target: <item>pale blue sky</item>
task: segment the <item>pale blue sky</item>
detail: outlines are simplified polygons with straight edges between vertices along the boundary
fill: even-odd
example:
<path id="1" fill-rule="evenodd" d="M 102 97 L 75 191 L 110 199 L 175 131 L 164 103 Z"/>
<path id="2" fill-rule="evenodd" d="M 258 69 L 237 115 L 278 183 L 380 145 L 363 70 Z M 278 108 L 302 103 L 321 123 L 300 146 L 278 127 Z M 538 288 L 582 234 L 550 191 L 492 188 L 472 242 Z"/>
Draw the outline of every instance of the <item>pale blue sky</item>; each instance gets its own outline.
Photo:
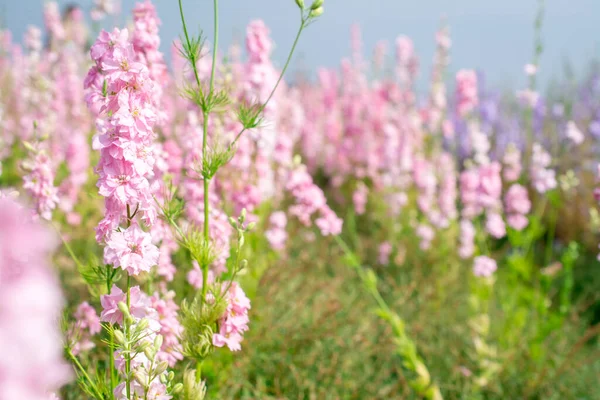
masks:
<path id="1" fill-rule="evenodd" d="M 422 83 L 428 76 L 434 48 L 433 38 L 441 16 L 445 15 L 450 25 L 453 43 L 450 69 L 473 68 L 484 70 L 489 81 L 498 87 L 515 87 L 524 82 L 523 65 L 530 60 L 533 46 L 533 25 L 537 4 L 536 0 L 343 0 L 325 0 L 325 13 L 321 19 L 307 30 L 300 43 L 294 65 L 312 69 L 318 66 L 337 66 L 340 59 L 350 53 L 349 37 L 351 25 L 356 22 L 362 27 L 365 51 L 370 55 L 376 42 L 384 38 L 391 46 L 398 35 L 405 34 L 413 39 L 420 59 Z M 540 81 L 545 82 L 561 73 L 564 60 L 569 59 L 579 71 L 592 59 L 600 57 L 600 0 L 546 0 L 546 11 L 543 30 L 545 48 L 540 67 Z M 282 65 L 298 24 L 297 9 L 293 0 L 221 0 L 221 37 L 224 43 L 230 43 L 234 37 L 242 37 L 247 22 L 257 18 L 263 18 L 270 28 L 277 45 L 274 55 L 275 63 Z M 20 39 L 27 24 L 42 24 L 41 0 L 0 0 L 0 13 L 7 26 Z M 181 30 L 176 0 L 154 0 L 163 23 L 161 35 L 165 52 Z M 202 27 L 210 41 L 212 29 L 212 2 L 208 0 L 184 0 L 184 6 L 191 27 Z M 60 0 L 59 4 L 78 3 L 86 9 L 90 8 L 92 0 Z M 128 17 L 135 0 L 123 0 L 123 20 Z"/>

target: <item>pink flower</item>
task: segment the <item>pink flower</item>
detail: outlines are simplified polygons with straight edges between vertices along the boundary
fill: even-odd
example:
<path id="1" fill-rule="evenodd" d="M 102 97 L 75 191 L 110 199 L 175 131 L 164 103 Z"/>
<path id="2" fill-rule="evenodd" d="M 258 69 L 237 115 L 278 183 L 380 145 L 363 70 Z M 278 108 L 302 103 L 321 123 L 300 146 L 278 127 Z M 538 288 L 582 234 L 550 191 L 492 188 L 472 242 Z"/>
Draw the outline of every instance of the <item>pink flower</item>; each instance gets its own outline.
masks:
<path id="1" fill-rule="evenodd" d="M 100 321 L 122 325 L 123 321 L 123 314 L 117 305 L 121 302 L 126 303 L 127 299 L 126 293 L 125 293 L 115 285 L 113 285 L 110 294 L 102 295 L 100 298 L 103 309 L 100 316 Z M 150 300 L 147 295 L 140 290 L 139 286 L 130 287 L 130 304 L 129 311 L 132 316 L 140 319 L 146 317 L 151 309 Z"/>
<path id="2" fill-rule="evenodd" d="M 389 263 L 390 256 L 393 250 L 393 247 L 390 242 L 386 241 L 380 244 L 378 249 L 379 253 L 378 260 L 381 265 L 388 265 Z"/>
<path id="3" fill-rule="evenodd" d="M 494 238 L 499 239 L 506 235 L 506 229 L 505 224 L 502 218 L 499 214 L 495 213 L 491 213 L 487 215 L 486 225 L 486 229 Z"/>
<path id="4" fill-rule="evenodd" d="M 323 236 L 333 235 L 334 236 L 339 235 L 342 231 L 343 220 L 337 217 L 333 211 L 326 209 L 321 212 L 321 217 L 316 220 L 315 223 L 320 230 Z"/>
<path id="5" fill-rule="evenodd" d="M 457 110 L 459 115 L 463 117 L 473 110 L 478 103 L 478 99 L 477 76 L 475 71 L 471 70 L 459 70 L 456 75 L 456 90 Z"/>
<path id="6" fill-rule="evenodd" d="M 71 379 L 72 369 L 63 359 L 63 339 L 58 323 L 60 319 L 63 302 L 59 284 L 49 264 L 50 255 L 56 244 L 56 240 L 48 229 L 33 220 L 29 211 L 10 198 L 0 196 L 0 316 L 0 399 L 47 399 L 50 392 L 57 390 Z"/>
<path id="7" fill-rule="evenodd" d="M 269 37 L 269 30 L 262 20 L 256 20 L 249 23 L 247 28 L 246 39 L 246 45 L 250 59 L 259 62 L 265 62 L 270 56 L 272 47 L 272 43 Z"/>
<path id="8" fill-rule="evenodd" d="M 569 121 L 567 124 L 566 129 L 566 137 L 572 141 L 575 145 L 577 145 L 581 144 L 584 140 L 585 139 L 584 135 L 573 121 Z"/>
<path id="9" fill-rule="evenodd" d="M 475 276 L 488 278 L 492 276 L 495 271 L 496 271 L 497 267 L 496 261 L 486 256 L 479 256 L 474 258 L 473 272 Z"/>
<path id="10" fill-rule="evenodd" d="M 145 233 L 137 224 L 133 224 L 123 231 L 113 231 L 110 235 L 107 241 L 104 253 L 104 259 L 106 264 L 112 264 L 115 268 L 119 267 L 126 271 L 131 275 L 137 275 L 142 272 L 149 272 L 158 262 L 159 253 L 158 249 L 152 242 L 150 234 Z"/>
<path id="11" fill-rule="evenodd" d="M 362 181 L 354 192 L 352 196 L 355 211 L 357 215 L 361 215 L 365 213 L 368 194 L 368 188 Z"/>
<path id="12" fill-rule="evenodd" d="M 237 282 L 232 282 L 226 295 L 227 307 L 225 314 L 221 318 L 219 322 L 219 332 L 213 335 L 213 345 L 217 347 L 227 346 L 232 351 L 237 351 L 241 349 L 241 342 L 243 339 L 243 333 L 248 330 L 248 312 L 251 307 L 249 300 Z"/>
<path id="13" fill-rule="evenodd" d="M 476 232 L 474 226 L 469 220 L 463 219 L 460 223 L 460 245 L 458 253 L 461 258 L 465 259 L 471 257 L 475 251 L 475 247 L 474 242 Z"/>
<path id="14" fill-rule="evenodd" d="M 510 182 L 518 180 L 520 176 L 522 171 L 521 158 L 521 154 L 514 144 L 509 144 L 506 150 L 502 161 L 504 165 L 503 172 L 503 176 L 506 182 Z"/>

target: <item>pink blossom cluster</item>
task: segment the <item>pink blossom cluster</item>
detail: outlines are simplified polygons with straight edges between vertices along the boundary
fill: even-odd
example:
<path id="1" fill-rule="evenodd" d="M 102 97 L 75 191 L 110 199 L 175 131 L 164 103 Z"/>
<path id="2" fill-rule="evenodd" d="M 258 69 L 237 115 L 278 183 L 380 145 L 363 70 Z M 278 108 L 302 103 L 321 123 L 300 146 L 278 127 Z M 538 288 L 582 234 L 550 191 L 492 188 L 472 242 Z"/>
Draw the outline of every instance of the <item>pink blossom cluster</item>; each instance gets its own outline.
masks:
<path id="1" fill-rule="evenodd" d="M 227 302 L 227 307 L 225 312 L 218 323 L 219 327 L 219 331 L 213 335 L 213 345 L 217 347 L 227 346 L 232 351 L 240 351 L 244 332 L 248 330 L 248 325 L 249 321 L 248 312 L 251 307 L 249 300 L 242 289 L 237 282 L 231 282 L 230 286 L 225 294 L 225 299 Z"/>
<path id="2" fill-rule="evenodd" d="M 462 172 L 460 176 L 460 195 L 463 206 L 462 213 L 465 218 L 472 218 L 480 214 L 485 210 L 492 211 L 501 210 L 502 179 L 501 176 L 501 166 L 497 161 L 477 167 L 473 167 Z"/>
<path id="3" fill-rule="evenodd" d="M 48 259 L 56 243 L 49 230 L 32 219 L 30 212 L 8 197 L 0 198 L 0 218 L 2 225 L 0 232 L 0 350 L 3 356 L 0 360 L 0 399 L 11 399 L 46 400 L 52 392 L 57 390 L 71 379 L 71 368 L 62 360 L 63 348 L 61 333 L 58 323 L 60 318 L 63 300 L 58 282 L 51 270 Z"/>
<path id="4" fill-rule="evenodd" d="M 532 154 L 530 169 L 530 175 L 534 188 L 540 193 L 544 193 L 555 188 L 557 183 L 554 169 L 549 168 L 552 162 L 550 154 L 538 143 L 533 143 Z"/>
<path id="5" fill-rule="evenodd" d="M 287 182 L 286 189 L 291 193 L 295 200 L 295 204 L 290 207 L 289 212 L 298 218 L 303 225 L 311 226 L 311 217 L 316 214 L 320 216 L 314 221 L 323 236 L 341 234 L 342 222 L 330 208 L 327 204 L 325 196 L 322 190 L 314 184 L 312 178 L 308 173 L 304 166 L 299 166 L 290 172 Z"/>
<path id="6" fill-rule="evenodd" d="M 92 338 L 101 331 L 102 328 L 99 316 L 94 308 L 86 301 L 83 301 L 77 308 L 73 315 L 76 322 L 71 328 L 69 336 L 73 342 L 71 348 L 72 353 L 75 355 L 88 351 L 95 347 L 95 343 L 93 342 Z"/>
<path id="7" fill-rule="evenodd" d="M 97 229 L 97 239 L 126 245 L 148 243 L 150 238 L 143 239 L 146 233 L 134 227 L 135 234 L 129 235 L 135 243 L 124 242 L 127 238 L 116 230 L 126 217 L 129 222 L 135 214 L 140 213 L 147 224 L 152 225 L 157 217 L 149 181 L 153 174 L 154 157 L 152 143 L 154 136 L 152 129 L 157 119 L 153 99 L 154 85 L 148 74 L 147 66 L 135 61 L 136 55 L 128 38 L 128 31 L 115 29 L 112 33 L 102 31 L 90 52 L 96 65 L 90 69 L 84 85 L 89 91 L 87 98 L 90 109 L 99 111 L 104 117 L 97 120 L 98 133 L 94 138 L 94 148 L 101 151 L 100 160 L 96 170 L 99 176 L 98 184 L 99 192 L 105 198 L 106 214 Z M 137 273 L 146 269 L 147 265 L 136 264 L 130 272 Z M 143 256 L 144 262 L 156 262 L 151 251 L 152 256 Z M 137 247 L 129 253 L 141 250 Z M 111 235 L 118 235 L 113 241 Z M 110 252 L 106 256 L 114 255 Z"/>
<path id="8" fill-rule="evenodd" d="M 168 337 L 168 346 L 163 336 L 163 346 L 156 356 L 157 360 L 166 360 L 173 366 L 181 357 L 180 348 L 176 336 L 181 330 L 180 324 L 173 320 L 176 306 L 170 303 L 171 294 L 168 294 L 166 299 L 162 300 L 157 293 L 152 297 L 145 294 L 137 285 L 129 290 L 129 313 L 133 320 L 130 325 L 130 329 L 135 330 L 136 325 L 143 320 L 147 322 L 146 327 L 138 345 L 143 346 L 145 341 L 148 345 L 153 344 L 157 336 L 166 333 Z M 127 294 L 114 285 L 109 294 L 101 296 L 101 304 L 103 308 L 100 317 L 102 321 L 123 326 L 124 316 L 118 304 L 127 302 Z M 134 375 L 149 377 L 152 367 L 156 365 L 156 360 L 148 359 L 148 352 L 138 352 L 131 358 L 131 370 Z M 171 398 L 167 393 L 167 387 L 160 379 L 164 372 L 154 378 L 149 384 L 150 388 L 148 398 L 167 400 Z M 145 396 L 144 386 L 137 380 L 132 380 L 130 388 L 131 392 L 143 397 Z M 127 399 L 126 395 L 127 391 L 126 382 L 122 382 L 114 389 L 114 394 L 117 399 Z M 125 357 L 117 350 L 115 359 L 115 363 L 118 370 L 123 373 L 125 368 Z"/>
<path id="9" fill-rule="evenodd" d="M 174 300 L 175 292 L 171 291 L 167 291 L 161 296 L 156 292 L 151 298 L 151 304 L 153 309 L 157 312 L 160 325 L 160 331 L 158 332 L 163 338 L 161 349 L 157 356 L 160 361 L 167 361 L 170 367 L 174 367 L 177 362 L 183 359 L 182 348 L 179 339 L 183 332 L 183 328 L 178 319 L 178 313 L 179 307 Z"/>
<path id="10" fill-rule="evenodd" d="M 518 180 L 521 174 L 522 170 L 521 157 L 521 153 L 514 144 L 510 144 L 507 147 L 502 160 L 503 164 L 503 177 L 506 182 L 513 182 Z"/>
<path id="11" fill-rule="evenodd" d="M 272 213 L 269 219 L 269 229 L 265 232 L 265 236 L 274 250 L 280 251 L 284 249 L 288 238 L 288 235 L 286 231 L 287 222 L 287 218 L 285 212 L 281 211 L 277 211 Z"/>
<path id="12" fill-rule="evenodd" d="M 51 220 L 53 211 L 56 207 L 59 201 L 58 194 L 58 190 L 54 185 L 54 173 L 47 152 L 43 150 L 39 151 L 35 150 L 31 152 L 31 158 L 23 162 L 23 166 L 29 173 L 23 177 L 23 187 L 30 196 L 34 204 L 35 209 L 40 217 L 47 220 Z"/>
<path id="13" fill-rule="evenodd" d="M 512 184 L 505 194 L 505 209 L 507 216 L 507 223 L 514 229 L 519 231 L 525 228 L 528 223 L 527 215 L 531 209 L 531 203 L 528 196 L 527 189 L 521 185 L 517 184 Z"/>
<path id="14" fill-rule="evenodd" d="M 479 101 L 478 98 L 477 75 L 474 70 L 464 70 L 464 69 L 457 72 L 456 77 L 456 93 L 455 95 L 457 104 L 456 107 L 457 111 L 460 116 L 465 116 L 473 110 L 477 106 Z"/>
<path id="15" fill-rule="evenodd" d="M 476 277 L 490 278 L 497 269 L 497 265 L 495 260 L 487 256 L 479 256 L 474 258 L 473 272 Z"/>

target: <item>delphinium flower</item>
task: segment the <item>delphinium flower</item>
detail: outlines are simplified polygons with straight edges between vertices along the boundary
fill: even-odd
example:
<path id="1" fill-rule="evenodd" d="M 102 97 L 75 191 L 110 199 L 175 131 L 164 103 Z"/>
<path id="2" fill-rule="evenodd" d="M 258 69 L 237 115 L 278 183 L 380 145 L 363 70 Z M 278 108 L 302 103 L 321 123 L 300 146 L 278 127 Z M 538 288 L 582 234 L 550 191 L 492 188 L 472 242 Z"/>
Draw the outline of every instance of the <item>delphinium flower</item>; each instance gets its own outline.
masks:
<path id="1" fill-rule="evenodd" d="M 0 218 L 2 225 L 0 232 L 0 350 L 3 356 L 0 360 L 0 399 L 11 399 L 45 400 L 71 378 L 71 368 L 62 360 L 63 348 L 61 335 L 58 323 L 63 302 L 59 284 L 50 267 L 48 258 L 56 243 L 55 239 L 47 228 L 32 220 L 30 212 L 11 198 L 0 196 Z"/>
<path id="2" fill-rule="evenodd" d="M 158 359 L 162 361 L 167 361 L 170 367 L 174 367 L 177 362 L 183 359 L 182 349 L 179 338 L 184 330 L 178 319 L 178 313 L 179 307 L 174 300 L 175 292 L 171 291 L 167 291 L 161 294 L 155 293 L 151 298 L 152 309 L 156 310 L 161 327 L 159 333 L 163 338 L 162 345 L 157 355 Z"/>
<path id="3" fill-rule="evenodd" d="M 557 183 L 554 169 L 549 168 L 552 161 L 550 154 L 538 143 L 533 143 L 532 154 L 530 169 L 530 175 L 534 188 L 540 193 L 544 193 L 555 188 Z"/>
<path id="4" fill-rule="evenodd" d="M 44 21 L 47 29 L 50 36 L 51 43 L 55 42 L 55 41 L 64 39 L 65 35 L 65 31 L 63 26 L 58 4 L 54 1 L 50 1 L 44 4 Z"/>
<path id="5" fill-rule="evenodd" d="M 94 0 L 94 5 L 91 12 L 91 16 L 92 20 L 97 21 L 101 20 L 107 16 L 107 15 L 111 15 L 115 14 L 118 10 L 118 4 L 117 0 Z"/>
<path id="6" fill-rule="evenodd" d="M 471 70 L 464 70 L 464 69 L 457 72 L 456 77 L 456 91 L 455 95 L 456 99 L 456 109 L 459 115 L 463 117 L 469 113 L 477 106 L 478 102 L 477 76 L 475 71 Z"/>
<path id="7" fill-rule="evenodd" d="M 152 242 L 151 236 L 140 228 L 137 223 L 134 223 L 126 229 L 112 232 L 108 235 L 104 252 L 104 258 L 105 262 L 112 265 L 116 268 L 121 268 L 131 275 L 138 275 L 142 272 L 150 272 L 151 268 L 157 264 L 159 255 L 159 250 Z"/>
<path id="8" fill-rule="evenodd" d="M 479 256 L 474 258 L 473 272 L 475 276 L 487 278 L 491 277 L 496 270 L 497 269 L 497 265 L 495 260 L 489 257 L 485 256 Z"/>
<path id="9" fill-rule="evenodd" d="M 466 259 L 470 257 L 474 254 L 475 250 L 475 238 L 476 232 L 475 228 L 472 223 L 469 219 L 463 219 L 460 223 L 460 245 L 458 253 L 461 258 Z"/>
<path id="10" fill-rule="evenodd" d="M 386 242 L 381 243 L 378 248 L 378 260 L 379 264 L 386 266 L 389 264 L 391 255 L 393 250 L 393 246 L 392 245 L 389 241 L 384 241 Z"/>
<path id="11" fill-rule="evenodd" d="M 113 285 L 110 294 L 102 295 L 101 300 L 103 310 L 100 317 L 103 321 L 125 330 L 126 335 L 121 332 L 115 335 L 119 345 L 123 347 L 115 352 L 115 366 L 124 376 L 124 381 L 114 388 L 114 394 L 117 399 L 128 399 L 129 393 L 144 397 L 146 392 L 150 398 L 166 400 L 172 398 L 167 393 L 167 386 L 163 383 L 169 361 L 159 360 L 166 355 L 158 356 L 162 351 L 163 342 L 161 317 L 153 305 L 153 300 L 136 286 L 129 288 L 129 295 Z M 134 377 L 130 380 L 127 376 Z M 166 322 L 165 327 L 170 326 Z"/>
<path id="12" fill-rule="evenodd" d="M 95 310 L 88 302 L 82 302 L 77 308 L 73 315 L 76 322 L 71 328 L 69 336 L 73 342 L 71 349 L 73 355 L 77 355 L 81 353 L 89 350 L 95 347 L 95 343 L 92 341 L 92 337 L 100 332 L 102 328 L 101 326 L 100 319 Z"/>
<path id="13" fill-rule="evenodd" d="M 416 236 L 420 238 L 420 250 L 426 250 L 430 249 L 433 240 L 435 236 L 435 232 L 433 228 L 426 224 L 419 224 L 415 231 Z"/>
<path id="14" fill-rule="evenodd" d="M 286 215 L 284 211 L 277 211 L 272 213 L 269 219 L 269 229 L 265 232 L 265 236 L 274 250 L 280 251 L 284 249 L 287 241 L 288 236 L 285 229 L 287 224 L 287 219 Z"/>
<path id="15" fill-rule="evenodd" d="M 29 151 L 30 157 L 23 162 L 22 166 L 28 172 L 23 178 L 23 187 L 31 198 L 35 206 L 36 211 L 40 217 L 47 220 L 51 220 L 53 211 L 56 207 L 59 201 L 58 194 L 58 190 L 54 185 L 54 173 L 51 162 L 46 150 L 37 148 L 30 146 Z"/>
<path id="16" fill-rule="evenodd" d="M 528 196 L 527 189 L 519 184 L 512 184 L 505 194 L 505 209 L 507 216 L 507 224 L 516 230 L 522 230 L 527 226 L 528 220 L 526 216 L 529 212 L 531 208 L 531 203 Z"/>
<path id="17" fill-rule="evenodd" d="M 444 75 L 449 62 L 449 52 L 451 45 L 449 30 L 446 24 L 442 24 L 436 35 L 436 48 L 433 63 L 429 96 L 428 119 L 428 126 L 431 131 L 436 132 L 442 127 L 441 123 L 445 113 L 447 105 L 446 92 L 446 88 L 444 80 Z"/>
<path id="18" fill-rule="evenodd" d="M 438 198 L 438 208 L 440 212 L 441 218 L 439 225 L 441 227 L 447 227 L 451 221 L 455 220 L 457 216 L 457 210 L 456 206 L 457 196 L 457 176 L 453 158 L 449 153 L 443 152 L 439 157 L 437 161 L 437 170 L 439 171 Z"/>
<path id="19" fill-rule="evenodd" d="M 294 198 L 295 202 L 289 209 L 290 213 L 298 218 L 303 225 L 311 226 L 311 217 L 316 214 L 320 215 L 315 221 L 323 236 L 332 235 L 336 235 L 341 232 L 342 222 L 329 207 L 326 202 L 325 196 L 322 190 L 314 184 L 312 178 L 308 173 L 305 166 L 301 165 L 290 171 L 287 182 L 286 188 Z"/>
<path id="20" fill-rule="evenodd" d="M 366 205 L 368 196 L 368 188 L 364 183 L 360 182 L 357 187 L 353 193 L 352 198 L 354 206 L 354 209 L 357 215 L 361 215 L 365 213 L 366 209 Z"/>
<path id="21" fill-rule="evenodd" d="M 585 139 L 584 135 L 573 121 L 568 121 L 566 127 L 566 137 L 576 145 L 577 145 L 581 144 L 584 140 Z"/>
<path id="22" fill-rule="evenodd" d="M 152 128 L 156 120 L 155 106 L 152 102 L 154 85 L 148 74 L 147 68 L 142 64 L 134 61 L 136 57 L 126 31 L 115 30 L 111 33 L 102 31 L 98 39 L 91 49 L 92 58 L 96 64 L 90 71 L 86 80 L 86 87 L 91 90 L 87 97 L 91 110 L 99 109 L 105 118 L 98 121 L 98 133 L 94 139 L 94 148 L 101 152 L 99 164 L 96 170 L 99 176 L 98 184 L 99 193 L 105 197 L 106 215 L 97 228 L 97 239 L 102 241 L 126 219 L 130 220 L 133 214 L 141 214 L 147 224 L 152 225 L 156 217 L 156 211 L 148 179 L 152 176 L 152 170 L 154 162 L 152 144 L 154 135 Z M 93 104 L 99 102 L 99 108 Z M 107 92 L 106 98 L 101 94 Z"/>
<path id="23" fill-rule="evenodd" d="M 503 172 L 503 178 L 505 182 L 513 182 L 518 180 L 521 174 L 522 170 L 521 157 L 521 153 L 516 146 L 512 142 L 507 146 L 502 160 L 503 164 L 502 174 Z"/>
<path id="24" fill-rule="evenodd" d="M 237 282 L 231 282 L 225 296 L 227 303 L 227 307 L 225 312 L 219 321 L 219 331 L 213 335 L 213 344 L 217 347 L 227 346 L 232 351 L 236 351 L 240 350 L 244 332 L 248 330 L 248 322 L 249 324 L 248 312 L 251 307 L 249 300 Z"/>

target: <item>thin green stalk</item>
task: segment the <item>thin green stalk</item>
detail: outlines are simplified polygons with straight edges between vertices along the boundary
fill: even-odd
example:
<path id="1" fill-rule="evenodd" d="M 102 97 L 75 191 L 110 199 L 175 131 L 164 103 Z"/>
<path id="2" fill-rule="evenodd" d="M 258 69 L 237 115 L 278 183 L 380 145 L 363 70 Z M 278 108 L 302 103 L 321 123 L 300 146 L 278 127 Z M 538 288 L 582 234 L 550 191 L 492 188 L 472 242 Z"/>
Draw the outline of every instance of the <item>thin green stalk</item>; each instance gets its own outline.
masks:
<path id="1" fill-rule="evenodd" d="M 395 334 L 398 345 L 398 352 L 403 359 L 403 366 L 416 376 L 413 378 L 407 377 L 410 385 L 418 395 L 428 400 L 443 400 L 439 387 L 432 380 L 428 369 L 417 353 L 416 346 L 405 331 L 405 324 L 401 317 L 390 308 L 381 295 L 377 287 L 362 266 L 358 258 L 341 237 L 336 235 L 334 238 L 347 257 L 352 267 L 356 270 L 359 277 L 380 308 L 381 312 L 380 317 L 390 324 Z"/>
<path id="2" fill-rule="evenodd" d="M 114 390 L 116 386 L 116 376 L 115 372 L 116 372 L 114 360 L 114 335 L 112 330 L 109 330 L 109 363 L 110 385 L 110 394 L 111 398 L 114 398 Z M 107 279 L 106 281 L 107 293 L 110 293 L 112 284 L 111 274 L 109 272 L 111 267 L 108 265 L 106 266 L 107 272 Z"/>
<path id="3" fill-rule="evenodd" d="M 299 28 L 294 41 L 291 49 L 288 55 L 286 62 L 278 79 L 274 87 L 270 93 L 267 99 L 261 106 L 259 110 L 259 114 L 262 113 L 271 99 L 279 85 L 290 63 L 300 38 L 301 34 L 307 23 L 307 19 L 302 16 L 301 24 Z M 236 136 L 232 143 L 229 146 L 230 149 L 234 147 L 242 135 L 247 129 L 243 128 Z"/>
<path id="4" fill-rule="evenodd" d="M 98 400 L 102 400 L 103 396 L 97 388 L 96 385 L 91 379 L 79 361 L 75 356 L 70 349 L 67 351 L 69 357 L 79 370 L 82 376 L 89 382 L 90 388 L 92 388 Z"/>
<path id="5" fill-rule="evenodd" d="M 196 366 L 195 377 L 197 382 L 201 382 L 202 374 L 202 360 L 197 360 Z"/>
<path id="6" fill-rule="evenodd" d="M 128 319 L 124 317 L 125 337 L 126 335 L 127 347 L 125 357 L 126 365 L 125 363 L 126 384 L 126 388 L 127 400 L 131 399 L 130 377 L 131 369 L 131 355 L 129 347 L 130 345 L 130 325 Z M 127 276 L 126 293 L 126 297 L 127 309 L 131 308 L 130 307 L 130 284 L 131 279 L 130 275 Z"/>

